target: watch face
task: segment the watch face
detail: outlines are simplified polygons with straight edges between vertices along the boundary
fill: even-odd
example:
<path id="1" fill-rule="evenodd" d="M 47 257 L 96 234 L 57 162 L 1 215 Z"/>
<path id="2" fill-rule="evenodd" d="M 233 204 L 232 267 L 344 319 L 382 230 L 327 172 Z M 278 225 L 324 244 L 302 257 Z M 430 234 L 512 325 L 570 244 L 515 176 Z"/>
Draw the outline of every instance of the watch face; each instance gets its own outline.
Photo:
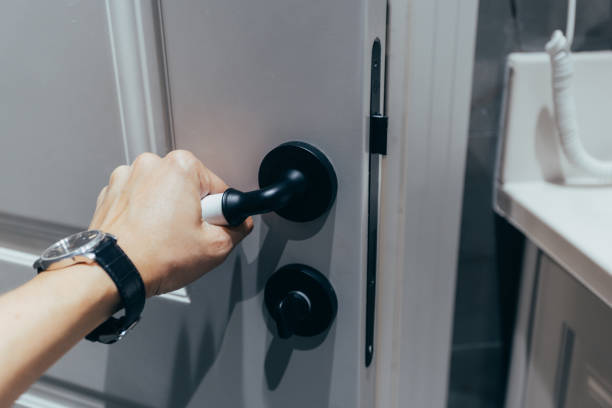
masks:
<path id="1" fill-rule="evenodd" d="M 44 261 L 50 261 L 84 253 L 96 246 L 105 237 L 103 232 L 96 230 L 87 230 L 89 231 L 78 232 L 55 243 L 45 250 L 41 257 Z"/>

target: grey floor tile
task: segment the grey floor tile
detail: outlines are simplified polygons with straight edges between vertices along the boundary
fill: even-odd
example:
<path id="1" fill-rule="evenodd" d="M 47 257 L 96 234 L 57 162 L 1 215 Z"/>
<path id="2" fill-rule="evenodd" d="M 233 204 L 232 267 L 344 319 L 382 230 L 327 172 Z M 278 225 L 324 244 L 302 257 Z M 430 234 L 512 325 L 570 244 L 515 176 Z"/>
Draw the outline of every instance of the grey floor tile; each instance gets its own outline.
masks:
<path id="1" fill-rule="evenodd" d="M 460 252 L 462 259 L 469 258 L 492 258 L 494 254 L 494 229 L 493 190 L 496 145 L 498 141 L 493 137 L 472 137 L 468 143 L 468 149 L 463 198 L 460 245 Z"/>
<path id="2" fill-rule="evenodd" d="M 457 351 L 452 352 L 449 398 L 448 403 L 448 408 L 476 408 L 483 407 L 492 408 L 503 407 L 503 394 L 505 386 L 505 370 L 502 366 L 503 357 L 501 348 L 481 348 Z"/>
<path id="3" fill-rule="evenodd" d="M 494 343 L 501 341 L 498 276 L 493 260 L 471 260 L 459 263 L 455 305 L 455 309 L 453 333 L 453 345 L 467 346 L 471 344 Z"/>
<path id="4" fill-rule="evenodd" d="M 497 408 L 500 406 L 494 402 L 488 401 L 483 399 L 480 395 L 473 393 L 469 393 L 451 392 L 449 395 L 448 408 Z"/>
<path id="5" fill-rule="evenodd" d="M 515 22 L 512 16 L 510 2 L 481 1 L 479 11 L 479 22 L 477 30 L 476 56 L 474 66 L 470 122 L 470 133 L 497 132 L 500 118 L 506 55 L 515 49 Z"/>
<path id="6" fill-rule="evenodd" d="M 555 29 L 565 30 L 567 1 L 551 0 L 510 0 L 516 3 L 520 42 L 519 48 L 526 51 L 543 51 L 545 44 Z M 609 49 L 612 32 L 612 27 L 610 23 L 611 4 L 609 0 L 590 0 L 586 2 L 577 2 L 576 24 L 574 50 L 584 50 Z"/>

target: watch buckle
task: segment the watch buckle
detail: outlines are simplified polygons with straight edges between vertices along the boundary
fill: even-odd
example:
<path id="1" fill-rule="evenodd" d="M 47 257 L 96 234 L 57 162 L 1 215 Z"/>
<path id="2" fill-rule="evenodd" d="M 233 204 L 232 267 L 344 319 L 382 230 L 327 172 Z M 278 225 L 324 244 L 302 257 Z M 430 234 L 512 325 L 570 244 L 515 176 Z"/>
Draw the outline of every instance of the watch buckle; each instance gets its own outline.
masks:
<path id="1" fill-rule="evenodd" d="M 140 320 L 140 317 L 133 322 L 125 329 L 122 331 L 117 335 L 117 340 L 115 341 L 118 341 L 125 337 L 126 334 L 130 331 L 137 325 Z"/>
<path id="2" fill-rule="evenodd" d="M 120 332 L 115 334 L 108 334 L 104 335 L 104 334 L 99 336 L 98 341 L 104 344 L 112 344 L 117 342 L 125 337 L 129 331 L 130 331 L 136 326 L 140 319 L 140 317 L 133 322 L 126 328 Z"/>

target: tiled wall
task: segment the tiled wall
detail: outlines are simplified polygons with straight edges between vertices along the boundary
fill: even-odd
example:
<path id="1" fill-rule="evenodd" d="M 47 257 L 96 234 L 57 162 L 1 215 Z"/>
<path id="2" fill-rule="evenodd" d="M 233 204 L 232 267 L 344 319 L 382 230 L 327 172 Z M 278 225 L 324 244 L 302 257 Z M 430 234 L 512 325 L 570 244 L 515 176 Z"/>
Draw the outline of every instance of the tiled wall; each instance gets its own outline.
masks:
<path id="1" fill-rule="evenodd" d="M 495 217 L 492 210 L 492 193 L 495 156 L 503 88 L 504 65 L 507 54 L 514 51 L 542 51 L 547 40 L 554 29 L 565 27 L 567 0 L 480 0 L 467 163 L 464 194 L 460 251 L 455 306 L 455 316 L 450 381 L 449 408 L 501 407 L 504 395 L 506 366 L 518 274 L 515 265 L 517 259 L 501 259 L 496 247 L 502 239 L 504 246 L 520 247 L 521 237 L 501 220 Z M 612 44 L 612 0 L 577 0 L 578 7 L 574 50 L 610 49 Z"/>

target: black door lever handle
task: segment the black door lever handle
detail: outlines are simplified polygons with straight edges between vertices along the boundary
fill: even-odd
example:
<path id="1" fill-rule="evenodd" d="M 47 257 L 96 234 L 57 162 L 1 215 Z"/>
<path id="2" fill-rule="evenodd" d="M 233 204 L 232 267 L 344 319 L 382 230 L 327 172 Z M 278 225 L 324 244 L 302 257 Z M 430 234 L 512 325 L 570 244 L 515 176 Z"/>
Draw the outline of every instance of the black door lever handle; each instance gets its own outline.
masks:
<path id="1" fill-rule="evenodd" d="M 250 215 L 260 214 L 278 210 L 290 204 L 292 200 L 304 199 L 303 195 L 307 188 L 307 183 L 305 177 L 300 171 L 294 169 L 288 171 L 284 179 L 264 188 L 248 192 L 242 192 L 232 188 L 227 189 L 222 195 L 221 199 L 222 209 L 222 213 L 228 225 L 239 225 Z"/>
<path id="2" fill-rule="evenodd" d="M 337 180 L 333 167 L 325 155 L 313 146 L 300 142 L 289 142 L 279 146 L 268 153 L 260 165 L 259 174 L 259 190 L 244 192 L 231 188 L 222 193 L 206 196 L 201 201 L 203 219 L 211 224 L 236 226 L 240 224 L 249 216 L 274 211 L 283 217 L 293 221 L 304 222 L 313 220 L 324 214 L 332 206 L 336 196 Z"/>
<path id="3" fill-rule="evenodd" d="M 309 298 L 303 293 L 297 290 L 291 290 L 278 304 L 275 313 L 277 317 L 276 321 L 279 338 L 286 339 L 292 336 L 297 329 L 299 331 L 300 325 L 308 316 L 311 312 L 312 307 Z"/>

